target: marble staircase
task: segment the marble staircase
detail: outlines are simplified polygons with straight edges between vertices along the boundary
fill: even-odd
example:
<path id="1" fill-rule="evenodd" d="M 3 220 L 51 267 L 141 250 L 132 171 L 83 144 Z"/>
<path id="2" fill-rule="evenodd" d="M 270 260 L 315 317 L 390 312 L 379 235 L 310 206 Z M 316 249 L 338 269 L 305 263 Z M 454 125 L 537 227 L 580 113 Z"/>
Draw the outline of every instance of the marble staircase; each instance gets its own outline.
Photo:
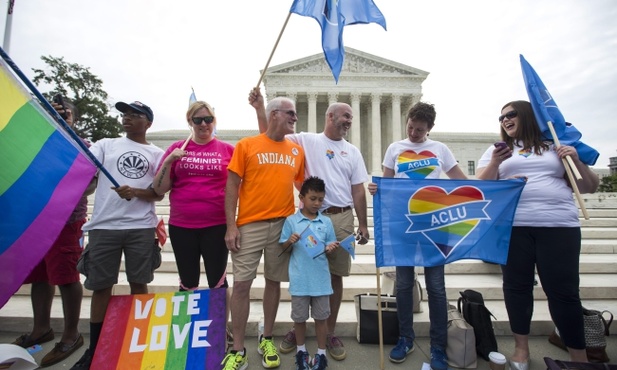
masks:
<path id="1" fill-rule="evenodd" d="M 617 314 L 617 193 L 599 193 L 583 196 L 590 220 L 583 220 L 581 212 L 582 233 L 583 237 L 581 259 L 581 295 L 585 308 L 608 309 Z M 510 333 L 501 286 L 501 275 L 499 266 L 472 260 L 462 260 L 446 266 L 446 281 L 447 295 L 451 304 L 456 304 L 460 290 L 473 289 L 482 293 L 489 308 L 495 316 L 494 324 L 497 336 Z M 344 295 L 336 331 L 341 336 L 355 336 L 356 326 L 356 314 L 353 300 L 356 293 L 377 292 L 378 280 L 374 257 L 374 246 L 372 238 L 367 245 L 357 247 L 356 258 L 353 262 L 351 276 L 344 279 Z M 32 312 L 29 295 L 31 286 L 24 284 L 0 311 L 0 328 L 9 331 L 21 331 L 31 326 Z M 169 240 L 163 248 L 163 265 L 156 271 L 154 281 L 148 286 L 151 292 L 176 291 L 178 284 L 176 265 Z M 535 300 L 532 335 L 548 335 L 553 329 L 542 287 L 537 285 L 534 292 Z M 262 316 L 261 300 L 264 287 L 263 264 L 260 264 L 258 276 L 254 281 L 251 292 L 251 310 L 247 331 L 248 335 L 255 335 Z M 290 301 L 286 282 L 282 286 L 281 299 L 274 334 L 282 337 L 292 325 L 290 317 Z M 424 291 L 423 312 L 414 315 L 415 327 L 418 336 L 428 336 L 429 324 L 426 296 Z M 58 289 L 52 310 L 52 324 L 59 333 L 62 329 L 62 307 Z M 84 290 L 80 329 L 85 332 L 89 331 L 88 323 L 91 291 Z M 129 294 L 129 286 L 122 272 L 113 294 Z M 166 198 L 157 204 L 157 213 L 167 221 L 169 213 L 169 204 Z M 369 195 L 369 223 L 372 235 L 372 200 Z M 228 263 L 229 281 L 233 282 L 231 258 Z M 421 285 L 424 286 L 423 269 L 418 267 Z M 205 273 L 200 282 L 205 285 Z M 393 269 L 384 267 L 380 272 Z"/>

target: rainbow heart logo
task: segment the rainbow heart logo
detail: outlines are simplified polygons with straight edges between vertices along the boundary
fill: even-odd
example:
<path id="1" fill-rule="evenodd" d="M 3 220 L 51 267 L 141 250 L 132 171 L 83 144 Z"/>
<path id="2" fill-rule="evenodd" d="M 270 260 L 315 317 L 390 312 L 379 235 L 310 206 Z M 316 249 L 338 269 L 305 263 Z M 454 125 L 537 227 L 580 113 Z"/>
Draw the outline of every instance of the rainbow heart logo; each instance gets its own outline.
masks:
<path id="1" fill-rule="evenodd" d="M 409 214 L 405 215 L 411 223 L 405 233 L 421 233 L 440 251 L 445 258 L 475 229 L 482 220 L 491 220 L 485 209 L 491 201 L 485 199 L 482 191 L 474 186 L 461 186 L 448 193 L 445 189 L 437 186 L 429 186 L 418 189 L 410 198 L 408 204 Z"/>
<path id="2" fill-rule="evenodd" d="M 410 178 L 419 179 L 423 179 L 432 173 L 439 164 L 435 154 L 430 151 L 424 151 L 417 153 L 412 150 L 407 150 L 399 155 L 397 159 L 397 173 L 405 173 Z"/>
<path id="3" fill-rule="evenodd" d="M 521 156 L 528 158 L 532 153 L 531 149 L 520 149 L 518 153 Z"/>

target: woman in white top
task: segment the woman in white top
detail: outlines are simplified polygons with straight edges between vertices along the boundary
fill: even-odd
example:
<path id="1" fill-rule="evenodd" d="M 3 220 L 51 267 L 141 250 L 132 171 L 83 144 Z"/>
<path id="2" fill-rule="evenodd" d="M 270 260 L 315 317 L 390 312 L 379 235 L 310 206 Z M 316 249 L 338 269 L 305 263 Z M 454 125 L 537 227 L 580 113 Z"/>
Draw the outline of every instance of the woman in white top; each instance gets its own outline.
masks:
<path id="1" fill-rule="evenodd" d="M 576 150 L 570 146 L 556 146 L 543 138 L 530 103 L 526 101 L 512 101 L 503 107 L 499 118 L 502 139 L 506 144 L 504 148 L 491 147 L 486 150 L 478 164 L 477 178 L 492 180 L 526 176 L 527 182 L 518 204 L 513 224 L 507 264 L 502 266 L 504 298 L 515 340 L 515 349 L 510 361 L 512 369 L 527 370 L 529 366 L 529 352 L 528 338 L 534 302 L 533 298 L 534 270 L 537 266 L 538 275 L 548 300 L 549 310 L 564 343 L 568 348 L 572 361 L 587 361 L 583 328 L 583 315 L 579 292 L 579 257 L 581 245 L 581 234 L 577 208 L 573 200 L 572 190 L 561 159 L 569 154 L 583 177 L 576 183 L 581 193 L 595 193 L 599 183 L 598 177 L 584 164 L 579 160 Z"/>
<path id="2" fill-rule="evenodd" d="M 422 179 L 428 179 L 439 178 L 443 172 L 451 179 L 463 179 L 467 178 L 458 166 L 456 159 L 447 146 L 440 142 L 434 141 L 428 138 L 429 132 L 433 127 L 436 115 L 434 106 L 430 104 L 419 102 L 410 109 L 407 115 L 407 132 L 408 138 L 392 143 L 386 151 L 383 162 L 383 177 Z M 447 344 L 447 311 L 448 307 L 445 286 L 444 265 L 424 268 L 425 282 L 428 295 L 430 324 L 431 369 L 436 370 L 447 370 L 447 360 L 445 352 Z M 415 333 L 413 329 L 413 306 L 414 266 L 397 266 L 396 271 L 397 301 L 400 339 L 397 344 L 391 351 L 389 356 L 390 362 L 399 363 L 405 361 L 407 355 L 413 351 L 413 342 L 415 338 Z M 376 184 L 370 183 L 368 187 L 369 192 L 374 195 L 378 189 Z"/>

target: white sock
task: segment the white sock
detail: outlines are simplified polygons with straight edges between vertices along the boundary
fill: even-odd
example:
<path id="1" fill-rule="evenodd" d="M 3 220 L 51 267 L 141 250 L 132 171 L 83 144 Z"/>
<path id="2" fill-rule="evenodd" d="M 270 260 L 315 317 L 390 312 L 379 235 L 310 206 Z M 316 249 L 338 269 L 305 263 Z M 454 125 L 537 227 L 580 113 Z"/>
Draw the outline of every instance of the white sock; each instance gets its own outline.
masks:
<path id="1" fill-rule="evenodd" d="M 320 355 L 324 354 L 323 355 L 327 354 L 326 353 L 326 351 L 327 350 L 323 349 L 318 348 L 317 354 Z"/>
<path id="2" fill-rule="evenodd" d="M 303 345 L 297 345 L 297 352 L 306 352 L 306 346 L 305 344 Z"/>

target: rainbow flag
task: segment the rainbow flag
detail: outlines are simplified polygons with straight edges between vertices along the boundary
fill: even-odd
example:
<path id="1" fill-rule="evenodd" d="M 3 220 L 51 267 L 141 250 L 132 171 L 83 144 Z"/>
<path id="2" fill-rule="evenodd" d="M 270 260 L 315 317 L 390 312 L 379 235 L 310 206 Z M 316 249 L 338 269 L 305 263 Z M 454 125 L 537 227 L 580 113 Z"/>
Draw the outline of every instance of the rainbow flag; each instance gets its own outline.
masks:
<path id="1" fill-rule="evenodd" d="M 516 207 L 525 182 L 519 179 L 494 181 L 430 179 L 418 180 L 402 178 L 387 178 L 373 177 L 373 182 L 379 186 L 373 198 L 375 249 L 376 266 L 438 266 L 462 259 L 477 259 L 495 263 L 504 264 L 507 259 L 512 223 Z"/>
<path id="2" fill-rule="evenodd" d="M 55 122 L 31 96 L 14 76 L 5 62 L 0 59 L 0 222 L 0 269 L 3 275 L 3 281 L 0 285 L 0 308 L 20 286 L 32 270 L 45 255 L 56 239 L 96 171 L 96 167 L 90 162 L 64 130 Z"/>
<path id="3" fill-rule="evenodd" d="M 225 353 L 226 333 L 226 288 L 217 288 L 190 292 L 176 292 L 149 294 L 113 296 L 110 301 L 91 368 L 99 370 L 126 369 L 136 370 L 141 369 L 155 370 L 160 369 L 219 369 Z"/>

